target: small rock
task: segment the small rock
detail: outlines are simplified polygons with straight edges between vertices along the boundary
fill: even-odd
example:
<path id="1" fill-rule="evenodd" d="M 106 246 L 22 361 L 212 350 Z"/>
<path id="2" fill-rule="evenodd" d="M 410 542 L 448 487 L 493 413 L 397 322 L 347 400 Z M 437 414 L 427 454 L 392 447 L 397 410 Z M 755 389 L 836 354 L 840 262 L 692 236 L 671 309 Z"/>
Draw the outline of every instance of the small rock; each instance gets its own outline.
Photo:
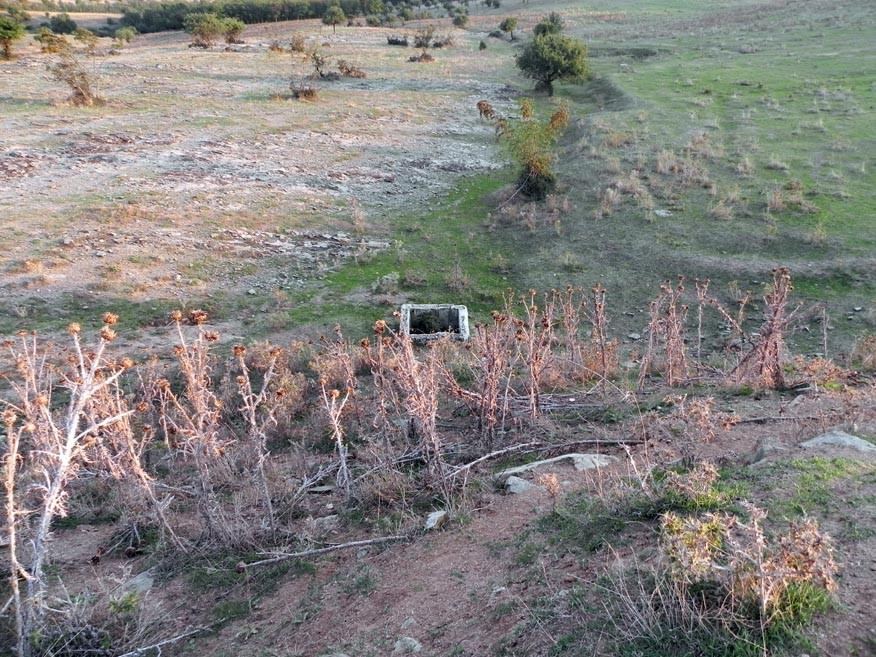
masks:
<path id="1" fill-rule="evenodd" d="M 866 440 L 835 429 L 804 442 L 800 446 L 804 448 L 815 448 L 823 446 L 829 446 L 849 448 L 868 453 L 876 452 L 876 445 Z"/>
<path id="2" fill-rule="evenodd" d="M 757 464 L 769 457 L 778 453 L 787 451 L 788 448 L 783 445 L 773 436 L 763 438 L 759 442 L 757 448 L 750 461 L 751 464 Z"/>
<path id="3" fill-rule="evenodd" d="M 535 485 L 524 479 L 511 475 L 505 481 L 505 489 L 508 493 L 515 494 L 520 494 L 537 487 Z"/>
<path id="4" fill-rule="evenodd" d="M 154 583 L 154 579 L 149 571 L 145 571 L 128 580 L 123 586 L 123 589 L 127 592 L 132 592 L 141 596 L 147 593 L 152 587 Z"/>
<path id="5" fill-rule="evenodd" d="M 250 288 L 247 292 L 247 294 L 252 296 L 257 294 L 257 292 L 254 288 Z"/>
<path id="6" fill-rule="evenodd" d="M 407 617 L 403 622 L 401 626 L 402 629 L 408 629 L 413 626 L 416 625 L 416 620 L 412 617 Z"/>
<path id="7" fill-rule="evenodd" d="M 427 516 L 424 527 L 425 531 L 436 529 L 442 526 L 448 520 L 448 513 L 444 510 L 439 510 L 432 512 Z"/>
<path id="8" fill-rule="evenodd" d="M 314 530 L 319 533 L 327 533 L 336 530 L 339 525 L 339 517 L 337 514 L 334 514 L 312 519 L 310 523 Z"/>
<path id="9" fill-rule="evenodd" d="M 640 340 L 642 336 L 638 333 L 632 332 L 627 334 L 627 337 L 632 340 Z"/>
<path id="10" fill-rule="evenodd" d="M 334 490 L 334 486 L 328 485 L 323 485 L 321 486 L 315 486 L 308 489 L 307 492 L 311 494 L 331 494 Z"/>
<path id="11" fill-rule="evenodd" d="M 421 643 L 412 637 L 401 637 L 395 642 L 392 654 L 395 655 L 403 655 L 420 653 L 423 647 Z"/>

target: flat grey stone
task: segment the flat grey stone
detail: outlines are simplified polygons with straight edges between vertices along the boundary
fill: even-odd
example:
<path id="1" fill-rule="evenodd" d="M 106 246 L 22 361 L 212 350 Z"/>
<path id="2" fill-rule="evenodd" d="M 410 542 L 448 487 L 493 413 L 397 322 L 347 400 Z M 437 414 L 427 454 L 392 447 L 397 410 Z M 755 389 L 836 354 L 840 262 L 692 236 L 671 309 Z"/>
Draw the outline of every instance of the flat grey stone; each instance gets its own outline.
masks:
<path id="1" fill-rule="evenodd" d="M 538 487 L 526 480 L 512 475 L 505 480 L 505 489 L 508 493 L 515 494 L 519 494 Z"/>
<path id="2" fill-rule="evenodd" d="M 423 647 L 421 643 L 412 637 L 401 637 L 394 643 L 393 655 L 404 655 L 420 653 Z"/>
<path id="3" fill-rule="evenodd" d="M 425 530 L 431 530 L 439 528 L 447 521 L 448 517 L 447 511 L 443 510 L 438 510 L 433 512 L 432 512 L 427 516 L 424 527 Z"/>
<path id="4" fill-rule="evenodd" d="M 567 461 L 574 466 L 576 470 L 581 471 L 607 466 L 618 459 L 612 456 L 597 454 L 588 454 L 572 453 L 538 461 L 507 469 L 496 475 L 496 479 L 500 481 L 504 480 L 509 477 L 533 470 L 542 467 L 552 465 L 561 464 Z"/>
<path id="5" fill-rule="evenodd" d="M 833 430 L 801 443 L 801 447 L 806 448 L 816 448 L 824 446 L 841 447 L 853 449 L 863 452 L 876 453 L 876 445 L 868 441 L 844 432 L 840 430 Z"/>
<path id="6" fill-rule="evenodd" d="M 757 464 L 771 456 L 779 454 L 788 451 L 788 448 L 780 443 L 775 437 L 770 436 L 764 438 L 759 441 L 756 450 L 749 461 L 752 464 Z"/>

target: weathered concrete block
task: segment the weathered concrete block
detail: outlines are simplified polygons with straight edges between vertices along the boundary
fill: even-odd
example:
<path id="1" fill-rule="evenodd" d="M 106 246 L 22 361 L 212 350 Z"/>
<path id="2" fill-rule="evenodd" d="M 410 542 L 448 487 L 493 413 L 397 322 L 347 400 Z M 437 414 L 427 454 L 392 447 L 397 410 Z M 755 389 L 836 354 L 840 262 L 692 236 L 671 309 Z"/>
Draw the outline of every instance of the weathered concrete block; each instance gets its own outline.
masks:
<path id="1" fill-rule="evenodd" d="M 466 342 L 470 336 L 467 307 L 463 305 L 445 304 L 402 304 L 400 311 L 400 332 L 409 335 L 414 343 L 424 343 L 446 337 Z"/>

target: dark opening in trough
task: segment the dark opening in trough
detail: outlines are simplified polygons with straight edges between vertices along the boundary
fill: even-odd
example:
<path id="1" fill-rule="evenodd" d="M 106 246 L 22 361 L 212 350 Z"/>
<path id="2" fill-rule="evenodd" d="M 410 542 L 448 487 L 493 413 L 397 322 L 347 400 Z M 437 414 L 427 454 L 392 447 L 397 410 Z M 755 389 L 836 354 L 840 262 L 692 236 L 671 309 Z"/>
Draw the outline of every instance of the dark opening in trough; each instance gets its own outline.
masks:
<path id="1" fill-rule="evenodd" d="M 424 342 L 445 337 L 466 341 L 469 337 L 468 314 L 466 306 L 447 304 L 404 304 L 401 308 L 401 317 L 400 328 L 402 332 L 410 336 L 414 342 Z"/>

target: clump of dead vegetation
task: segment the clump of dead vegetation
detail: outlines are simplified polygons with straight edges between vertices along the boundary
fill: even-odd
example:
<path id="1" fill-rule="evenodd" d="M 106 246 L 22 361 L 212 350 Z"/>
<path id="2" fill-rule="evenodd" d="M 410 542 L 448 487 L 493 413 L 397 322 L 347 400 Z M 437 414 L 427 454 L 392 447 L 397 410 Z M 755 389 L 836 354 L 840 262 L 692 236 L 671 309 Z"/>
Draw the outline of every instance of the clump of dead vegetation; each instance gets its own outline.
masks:
<path id="1" fill-rule="evenodd" d="M 637 400 L 619 384 L 619 341 L 611 336 L 606 289 L 599 284 L 589 290 L 572 287 L 545 293 L 507 294 L 503 308 L 473 330 L 471 340 L 463 345 L 445 339 L 421 348 L 383 319 L 375 322 L 372 337 L 353 343 L 340 331 L 318 343 L 220 345 L 221 339 L 202 310 L 172 313 L 169 358 L 138 363 L 112 353 L 119 319 L 108 312 L 92 341 L 78 324 L 69 326 L 69 347 L 60 348 L 29 333 L 7 343 L 9 364 L 4 402 L 4 478 L 11 593 L 11 633 L 21 655 L 43 654 L 34 637 L 50 631 L 66 637 L 82 619 L 72 608 L 50 600 L 51 587 L 46 569 L 53 547 L 49 538 L 59 518 L 90 516 L 87 500 L 110 489 L 118 529 L 112 542 L 96 547 L 94 560 L 151 551 L 159 555 L 250 554 L 237 568 L 242 572 L 325 549 L 304 541 L 299 526 L 313 488 L 338 492 L 344 504 L 355 508 L 408 509 L 417 504 L 456 512 L 470 504 L 467 482 L 480 463 L 522 450 L 557 449 L 542 433 L 556 411 L 585 413 L 594 408 L 637 406 Z M 765 320 L 756 334 L 744 334 L 741 311 L 734 316 L 709 294 L 708 282 L 698 281 L 692 299 L 682 282 L 664 285 L 651 307 L 647 352 L 640 356 L 639 386 L 685 386 L 692 378 L 780 388 L 795 371 L 808 380 L 836 375 L 827 362 L 790 367 L 783 341 L 795 311 L 789 310 L 790 274 L 779 268 L 765 302 Z M 673 412 L 635 423 L 649 428 L 623 441 L 647 440 L 662 428 L 688 441 L 719 442 L 736 418 L 717 409 L 713 399 L 681 395 L 666 402 Z M 702 315 L 711 308 L 749 347 L 721 369 L 702 363 Z M 647 498 L 710 499 L 714 477 L 705 469 L 689 477 L 641 477 Z M 100 641 L 122 651 L 151 640 L 147 630 L 119 637 L 109 620 L 93 629 Z M 688 352 L 689 306 L 697 303 L 697 349 Z M 404 539 L 404 533 L 365 542 Z"/>

